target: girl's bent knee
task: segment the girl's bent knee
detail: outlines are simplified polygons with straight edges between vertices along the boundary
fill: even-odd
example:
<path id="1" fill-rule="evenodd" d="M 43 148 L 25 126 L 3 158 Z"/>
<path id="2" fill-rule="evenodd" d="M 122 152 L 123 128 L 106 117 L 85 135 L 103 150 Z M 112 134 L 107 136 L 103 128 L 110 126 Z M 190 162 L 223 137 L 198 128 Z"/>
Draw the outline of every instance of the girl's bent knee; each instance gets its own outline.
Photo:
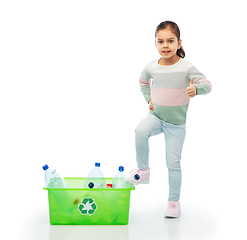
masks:
<path id="1" fill-rule="evenodd" d="M 149 131 L 146 131 L 148 130 L 142 127 L 138 126 L 137 127 L 135 130 L 135 133 L 136 137 L 141 137 L 142 139 L 142 137 L 146 138 L 150 137 Z"/>

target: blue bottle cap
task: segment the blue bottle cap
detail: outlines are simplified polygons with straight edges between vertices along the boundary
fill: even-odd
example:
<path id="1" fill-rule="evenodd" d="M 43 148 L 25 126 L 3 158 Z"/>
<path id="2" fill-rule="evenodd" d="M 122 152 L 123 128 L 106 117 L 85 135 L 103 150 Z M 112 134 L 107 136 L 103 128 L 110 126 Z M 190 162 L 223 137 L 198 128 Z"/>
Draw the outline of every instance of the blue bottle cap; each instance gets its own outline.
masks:
<path id="1" fill-rule="evenodd" d="M 119 166 L 119 169 L 117 169 L 121 172 L 125 171 L 124 170 L 124 167 L 123 166 Z"/>
<path id="2" fill-rule="evenodd" d="M 43 170 L 47 170 L 49 168 L 47 164 L 46 163 L 43 167 Z"/>
<path id="3" fill-rule="evenodd" d="M 96 162 L 95 165 L 95 167 L 100 167 L 100 163 Z"/>
<path id="4" fill-rule="evenodd" d="M 139 174 L 135 174 L 134 177 L 134 178 L 137 182 L 140 178 L 140 175 Z"/>
<path id="5" fill-rule="evenodd" d="M 89 188 L 93 188 L 94 187 L 94 183 L 92 182 L 91 181 L 88 185 Z"/>

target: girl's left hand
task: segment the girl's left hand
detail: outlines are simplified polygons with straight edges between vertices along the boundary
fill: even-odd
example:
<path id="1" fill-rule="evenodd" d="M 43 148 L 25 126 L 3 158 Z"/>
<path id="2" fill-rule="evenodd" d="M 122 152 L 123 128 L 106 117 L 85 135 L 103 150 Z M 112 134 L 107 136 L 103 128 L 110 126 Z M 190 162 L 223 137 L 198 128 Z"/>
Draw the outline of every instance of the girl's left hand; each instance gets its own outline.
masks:
<path id="1" fill-rule="evenodd" d="M 187 87 L 187 90 L 186 88 L 188 94 L 191 98 L 195 97 L 197 92 L 196 86 L 195 86 L 193 81 L 193 77 L 191 77 L 191 79 L 189 87 Z"/>
<path id="2" fill-rule="evenodd" d="M 152 111 L 154 110 L 154 107 L 152 101 L 150 99 L 149 104 L 149 110 Z"/>

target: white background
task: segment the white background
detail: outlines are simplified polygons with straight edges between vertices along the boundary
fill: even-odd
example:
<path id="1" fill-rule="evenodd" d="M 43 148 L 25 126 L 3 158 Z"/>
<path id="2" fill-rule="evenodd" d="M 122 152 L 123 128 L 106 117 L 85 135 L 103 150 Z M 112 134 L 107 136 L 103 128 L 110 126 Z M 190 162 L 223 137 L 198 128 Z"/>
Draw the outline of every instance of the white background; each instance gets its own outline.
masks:
<path id="1" fill-rule="evenodd" d="M 124 239 L 131 240 L 140 237 L 144 239 L 222 239 L 226 237 L 233 239 L 244 239 L 247 235 L 245 231 L 246 197 L 245 191 L 246 187 L 245 167 L 246 157 L 246 57 L 246 4 L 243 0 L 227 1 L 161 1 L 157 0 L 149 1 L 132 0 L 118 1 L 107 0 L 83 1 L 42 1 L 28 0 L 19 1 L 3 0 L 0 4 L 0 148 L 1 170 L 1 235 L 8 239 L 42 240 L 67 239 Z M 163 20 L 171 20 L 176 22 L 180 28 L 187 59 L 195 65 L 212 82 L 213 90 L 209 95 L 196 97 L 191 100 L 187 118 L 187 132 L 182 159 L 183 183 L 181 196 L 182 214 L 180 218 L 175 220 L 164 219 L 164 211 L 166 206 L 168 193 L 167 172 L 165 161 L 164 137 L 160 135 L 150 139 L 150 151 L 151 183 L 146 186 L 137 186 L 131 197 L 129 226 L 50 226 L 49 221 L 47 192 L 43 188 L 44 183 L 42 166 L 47 163 L 51 168 L 55 168 L 64 177 L 85 177 L 93 167 L 96 160 L 100 162 L 105 176 L 113 177 L 119 165 L 123 165 L 127 172 L 136 167 L 134 143 L 134 129 L 148 112 L 148 107 L 139 89 L 138 78 L 145 65 L 159 56 L 154 44 L 154 32 L 157 25 Z"/>

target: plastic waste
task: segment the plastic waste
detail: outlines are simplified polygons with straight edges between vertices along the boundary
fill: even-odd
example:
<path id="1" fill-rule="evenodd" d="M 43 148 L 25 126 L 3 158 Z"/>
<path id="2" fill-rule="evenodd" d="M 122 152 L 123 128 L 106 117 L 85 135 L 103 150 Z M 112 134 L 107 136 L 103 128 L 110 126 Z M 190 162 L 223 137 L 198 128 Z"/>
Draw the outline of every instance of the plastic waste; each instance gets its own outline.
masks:
<path id="1" fill-rule="evenodd" d="M 103 174 L 100 168 L 100 163 L 96 162 L 95 164 L 95 168 L 89 173 L 86 179 L 84 186 L 84 188 L 106 188 L 104 175 Z"/>
<path id="2" fill-rule="evenodd" d="M 134 186 L 134 185 L 125 179 L 117 186 L 115 187 L 118 188 L 130 188 Z M 134 176 L 134 180 L 137 181 L 140 179 L 140 175 L 139 174 L 135 174 Z"/>
<path id="3" fill-rule="evenodd" d="M 77 210 L 77 208 L 79 200 L 77 197 L 73 196 L 69 189 L 67 190 L 62 190 L 56 191 L 58 190 L 52 190 L 52 188 L 68 188 L 67 184 L 65 182 L 60 176 L 54 169 L 50 169 L 47 164 L 43 166 L 43 170 L 45 171 L 45 188 L 49 188 L 50 190 L 49 195 L 56 200 L 57 204 L 61 209 L 64 213 L 70 213 L 75 210 Z"/>
<path id="4" fill-rule="evenodd" d="M 119 166 L 118 172 L 117 172 L 113 178 L 112 184 L 112 188 L 116 188 L 121 182 L 123 182 L 126 176 L 124 173 L 124 168 L 123 166 Z"/>
<path id="5" fill-rule="evenodd" d="M 68 188 L 67 184 L 65 182 L 56 171 L 55 169 L 50 169 L 47 164 L 43 166 L 43 170 L 45 171 L 45 177 L 44 175 L 45 181 L 45 187 L 50 188 Z"/>

